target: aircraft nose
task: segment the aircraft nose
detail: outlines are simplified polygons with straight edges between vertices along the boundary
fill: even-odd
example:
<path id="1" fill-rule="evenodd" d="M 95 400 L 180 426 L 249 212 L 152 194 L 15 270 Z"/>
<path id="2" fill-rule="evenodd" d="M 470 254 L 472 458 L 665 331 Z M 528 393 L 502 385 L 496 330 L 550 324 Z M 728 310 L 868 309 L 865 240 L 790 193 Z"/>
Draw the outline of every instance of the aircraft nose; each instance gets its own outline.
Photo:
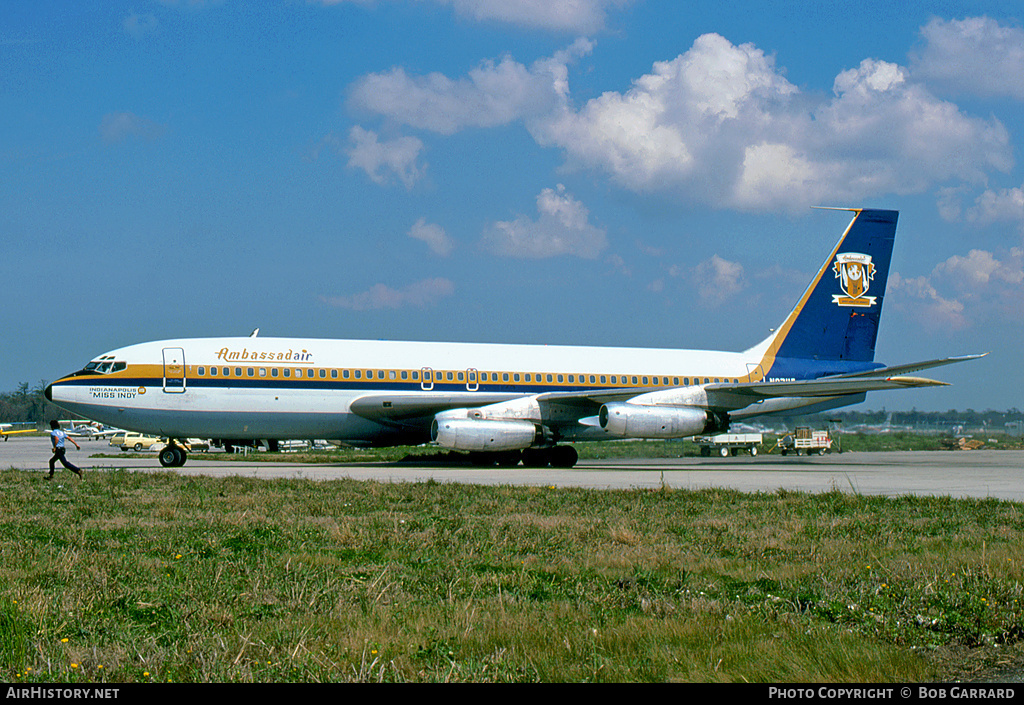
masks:
<path id="1" fill-rule="evenodd" d="M 44 395 L 47 400 L 52 402 L 52 384 L 47 385 L 44 391 Z"/>

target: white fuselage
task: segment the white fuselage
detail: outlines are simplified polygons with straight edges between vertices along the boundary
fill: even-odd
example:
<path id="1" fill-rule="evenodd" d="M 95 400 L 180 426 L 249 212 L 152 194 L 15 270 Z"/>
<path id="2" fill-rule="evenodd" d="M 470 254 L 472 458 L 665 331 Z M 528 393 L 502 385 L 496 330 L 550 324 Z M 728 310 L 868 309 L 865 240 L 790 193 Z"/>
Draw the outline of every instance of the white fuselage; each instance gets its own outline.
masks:
<path id="1" fill-rule="evenodd" d="M 276 338 L 208 338 L 170 340 L 133 345 L 103 354 L 81 372 L 54 382 L 50 390 L 54 403 L 91 419 L 122 428 L 176 438 L 197 437 L 237 439 L 276 438 L 316 438 L 369 443 L 425 442 L 433 412 L 417 417 L 413 410 L 403 418 L 372 419 L 352 411 L 352 403 L 360 398 L 385 396 L 413 409 L 419 397 L 448 400 L 445 405 L 473 407 L 545 392 L 629 390 L 637 394 L 672 387 L 751 379 L 758 368 L 762 351 L 756 349 L 743 353 L 657 349 Z M 592 430 L 581 425 L 576 438 L 586 438 Z"/>

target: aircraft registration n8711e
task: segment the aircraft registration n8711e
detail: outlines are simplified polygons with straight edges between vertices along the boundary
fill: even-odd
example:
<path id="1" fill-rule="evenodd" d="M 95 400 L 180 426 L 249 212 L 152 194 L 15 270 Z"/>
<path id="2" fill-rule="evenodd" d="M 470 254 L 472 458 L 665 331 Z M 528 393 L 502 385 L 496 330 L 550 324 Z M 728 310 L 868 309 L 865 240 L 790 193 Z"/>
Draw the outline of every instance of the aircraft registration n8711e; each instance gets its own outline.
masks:
<path id="1" fill-rule="evenodd" d="M 982 356 L 968 355 L 887 367 L 873 359 L 897 223 L 898 211 L 844 208 L 854 217 L 785 321 L 765 340 L 743 352 L 658 349 L 246 337 L 182 339 L 143 343 L 107 352 L 47 387 L 46 397 L 70 412 L 120 428 L 171 438 L 159 458 L 168 468 L 184 465 L 186 452 L 173 440 L 198 437 L 243 443 L 255 440 L 327 439 L 355 445 L 433 444 L 468 453 L 483 463 L 571 466 L 577 462 L 573 441 L 679 438 L 728 430 L 730 421 L 783 412 L 809 413 L 862 402 L 869 391 L 939 385 L 944 383 L 907 375 L 925 369 Z"/>

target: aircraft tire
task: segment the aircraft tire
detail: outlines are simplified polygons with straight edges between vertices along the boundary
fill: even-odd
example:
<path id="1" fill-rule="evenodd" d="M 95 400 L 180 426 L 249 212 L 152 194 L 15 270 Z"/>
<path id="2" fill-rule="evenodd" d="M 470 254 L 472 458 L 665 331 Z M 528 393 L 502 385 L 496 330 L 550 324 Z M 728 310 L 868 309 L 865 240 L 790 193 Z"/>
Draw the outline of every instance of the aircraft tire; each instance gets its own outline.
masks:
<path id="1" fill-rule="evenodd" d="M 551 462 L 551 458 L 552 454 L 550 449 L 527 448 L 522 451 L 522 463 L 525 467 L 538 468 L 547 467 Z"/>
<path id="2" fill-rule="evenodd" d="M 557 446 L 551 450 L 551 466 L 561 468 L 571 468 L 578 462 L 578 454 L 575 448 L 571 446 Z"/>
<path id="3" fill-rule="evenodd" d="M 176 446 L 170 445 L 162 449 L 159 454 L 159 460 L 162 466 L 167 467 L 182 467 L 187 460 L 187 456 L 184 450 Z"/>

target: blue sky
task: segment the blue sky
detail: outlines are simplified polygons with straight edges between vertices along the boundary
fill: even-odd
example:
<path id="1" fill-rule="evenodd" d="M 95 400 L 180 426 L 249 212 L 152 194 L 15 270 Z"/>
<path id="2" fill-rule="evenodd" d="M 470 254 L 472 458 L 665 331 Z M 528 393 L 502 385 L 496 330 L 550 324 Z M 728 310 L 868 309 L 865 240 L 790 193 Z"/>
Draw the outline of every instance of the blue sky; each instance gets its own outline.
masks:
<path id="1" fill-rule="evenodd" d="M 952 388 L 872 395 L 862 408 L 946 410 L 1023 407 L 1024 175 L 1017 152 L 1024 137 L 1024 19 L 1018 2 L 668 2 L 649 0 L 372 0 L 51 2 L 8 2 L 0 32 L 0 324 L 0 391 L 55 378 L 113 347 L 160 338 L 249 334 L 285 336 L 746 349 L 781 321 L 847 223 L 848 215 L 811 206 L 898 208 L 901 219 L 876 358 L 891 364 L 989 350 L 987 359 L 936 371 Z"/>

